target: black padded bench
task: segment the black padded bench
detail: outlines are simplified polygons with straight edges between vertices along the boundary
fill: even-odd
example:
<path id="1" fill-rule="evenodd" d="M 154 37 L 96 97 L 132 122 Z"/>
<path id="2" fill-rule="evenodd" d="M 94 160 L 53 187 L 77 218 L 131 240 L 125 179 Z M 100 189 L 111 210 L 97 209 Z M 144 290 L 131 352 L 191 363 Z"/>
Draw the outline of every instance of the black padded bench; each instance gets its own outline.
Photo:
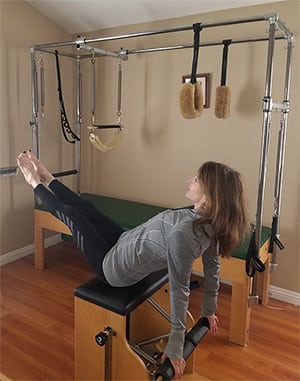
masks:
<path id="1" fill-rule="evenodd" d="M 162 270 L 153 273 L 134 285 L 126 287 L 112 287 L 101 282 L 96 278 L 89 281 L 76 288 L 74 291 L 75 296 L 89 302 L 121 315 L 128 315 L 139 305 L 149 298 L 153 294 L 168 282 L 168 275 L 167 270 Z"/>

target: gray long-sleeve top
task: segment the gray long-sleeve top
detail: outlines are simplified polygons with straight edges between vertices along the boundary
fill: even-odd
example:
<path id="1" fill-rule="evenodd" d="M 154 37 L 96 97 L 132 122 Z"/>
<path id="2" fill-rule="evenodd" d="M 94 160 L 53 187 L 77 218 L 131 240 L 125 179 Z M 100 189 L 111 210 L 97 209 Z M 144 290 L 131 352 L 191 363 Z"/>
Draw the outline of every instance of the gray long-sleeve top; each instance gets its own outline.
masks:
<path id="1" fill-rule="evenodd" d="M 196 230 L 193 227 L 193 220 L 199 216 L 193 209 L 184 208 L 167 210 L 160 213 L 143 224 L 123 233 L 115 245 L 106 255 L 103 262 L 103 271 L 108 282 L 114 287 L 123 287 L 131 285 L 139 281 L 152 272 L 168 268 L 170 292 L 171 322 L 171 331 L 165 353 L 170 359 L 180 359 L 183 355 L 183 348 L 186 325 L 186 315 L 188 307 L 190 290 L 189 286 L 193 263 L 196 258 L 202 256 L 204 271 L 204 283 L 205 291 L 202 303 L 202 316 L 210 316 L 216 311 L 219 282 L 219 259 L 215 252 L 215 244 L 212 238 L 213 230 L 211 226 L 207 225 Z"/>

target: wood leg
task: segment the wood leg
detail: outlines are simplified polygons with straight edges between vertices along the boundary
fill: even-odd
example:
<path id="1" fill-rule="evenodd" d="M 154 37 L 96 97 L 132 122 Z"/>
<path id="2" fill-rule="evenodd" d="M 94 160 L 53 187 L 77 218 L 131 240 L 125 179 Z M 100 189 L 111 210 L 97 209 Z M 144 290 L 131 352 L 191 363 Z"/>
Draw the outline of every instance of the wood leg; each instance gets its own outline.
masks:
<path id="1" fill-rule="evenodd" d="M 247 343 L 249 338 L 250 320 L 251 307 L 250 306 L 248 300 L 250 285 L 250 278 L 245 277 L 244 283 L 239 283 L 233 282 L 232 287 L 231 313 L 229 337 L 229 340 L 234 343 L 245 346 Z"/>
<path id="2" fill-rule="evenodd" d="M 44 230 L 39 224 L 35 222 L 34 231 L 34 260 L 35 268 L 41 270 L 45 269 L 44 268 Z"/>
<path id="3" fill-rule="evenodd" d="M 269 301 L 269 295 L 270 277 L 271 279 L 270 270 L 270 265 L 271 259 L 270 255 L 269 255 L 265 263 L 265 271 L 261 272 L 262 273 L 257 272 L 256 274 L 257 278 L 256 277 L 257 287 L 257 293 L 259 297 L 259 302 L 264 305 L 267 305 Z"/>
<path id="4" fill-rule="evenodd" d="M 45 229 L 56 232 L 61 233 L 68 234 L 68 235 L 72 234 L 68 227 L 62 222 L 48 212 L 41 210 L 36 209 L 34 212 L 34 234 L 35 252 L 34 254 L 35 268 L 43 270 L 45 265 L 44 260 L 44 231 Z"/>

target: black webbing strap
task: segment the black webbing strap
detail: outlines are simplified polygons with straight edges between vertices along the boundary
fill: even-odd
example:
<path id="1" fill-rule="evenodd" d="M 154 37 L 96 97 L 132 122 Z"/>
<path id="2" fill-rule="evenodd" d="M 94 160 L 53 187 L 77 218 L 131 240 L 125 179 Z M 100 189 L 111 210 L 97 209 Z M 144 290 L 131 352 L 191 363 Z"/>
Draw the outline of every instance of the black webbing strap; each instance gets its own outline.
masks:
<path id="1" fill-rule="evenodd" d="M 229 39 L 227 40 L 223 40 L 223 48 L 222 61 L 221 80 L 221 86 L 225 86 L 226 84 L 227 66 L 228 52 L 228 48 L 232 41 L 233 40 Z"/>
<path id="2" fill-rule="evenodd" d="M 269 253 L 274 253 L 274 244 L 276 244 L 280 250 L 282 250 L 284 249 L 284 245 L 280 240 L 278 237 L 277 233 L 278 229 L 278 216 L 273 216 L 272 223 L 271 236 L 270 238 Z"/>
<path id="3" fill-rule="evenodd" d="M 194 37 L 194 48 L 193 55 L 192 68 L 191 79 L 190 83 L 195 84 L 196 82 L 197 67 L 199 51 L 200 39 L 200 31 L 202 30 L 202 26 L 201 23 L 195 23 L 194 25 L 193 23 Z"/>
<path id="4" fill-rule="evenodd" d="M 60 107 L 61 115 L 61 126 L 64 137 L 66 141 L 73 144 L 77 141 L 80 141 L 80 139 L 72 130 L 68 121 L 68 120 L 65 109 L 63 97 L 62 92 L 61 79 L 60 72 L 60 68 L 58 55 L 58 51 L 57 50 L 55 51 L 56 63 L 57 78 L 58 84 L 58 90 Z M 72 139 L 69 138 L 67 134 L 69 134 L 70 135 Z"/>
<path id="5" fill-rule="evenodd" d="M 246 258 L 246 272 L 249 277 L 253 277 L 254 276 L 256 271 L 261 272 L 265 271 L 265 266 L 263 262 L 259 259 L 259 248 L 256 247 L 255 232 L 255 227 L 253 230 L 252 236 L 250 241 Z"/>

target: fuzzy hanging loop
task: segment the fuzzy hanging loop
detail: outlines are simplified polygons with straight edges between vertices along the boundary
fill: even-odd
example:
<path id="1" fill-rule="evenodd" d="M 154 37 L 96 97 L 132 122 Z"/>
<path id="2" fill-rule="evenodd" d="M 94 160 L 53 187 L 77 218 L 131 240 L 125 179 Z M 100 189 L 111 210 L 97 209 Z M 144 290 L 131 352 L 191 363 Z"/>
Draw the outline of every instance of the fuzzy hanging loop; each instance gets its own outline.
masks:
<path id="1" fill-rule="evenodd" d="M 231 95 L 230 88 L 226 84 L 227 67 L 228 53 L 228 48 L 232 41 L 231 38 L 227 40 L 223 40 L 223 47 L 222 62 L 221 77 L 221 81 L 220 85 L 216 89 L 215 112 L 215 116 L 219 119 L 225 119 L 229 117 L 230 113 L 230 101 Z"/>
<path id="2" fill-rule="evenodd" d="M 204 99 L 203 97 L 202 88 L 199 82 L 197 82 L 197 68 L 199 52 L 200 40 L 200 33 L 202 29 L 201 23 L 193 23 L 194 37 L 194 45 L 192 67 L 191 78 L 190 83 L 184 83 L 180 91 L 179 98 L 179 103 L 180 109 L 182 116 L 186 119 L 194 119 L 200 116 L 203 110 Z"/>

